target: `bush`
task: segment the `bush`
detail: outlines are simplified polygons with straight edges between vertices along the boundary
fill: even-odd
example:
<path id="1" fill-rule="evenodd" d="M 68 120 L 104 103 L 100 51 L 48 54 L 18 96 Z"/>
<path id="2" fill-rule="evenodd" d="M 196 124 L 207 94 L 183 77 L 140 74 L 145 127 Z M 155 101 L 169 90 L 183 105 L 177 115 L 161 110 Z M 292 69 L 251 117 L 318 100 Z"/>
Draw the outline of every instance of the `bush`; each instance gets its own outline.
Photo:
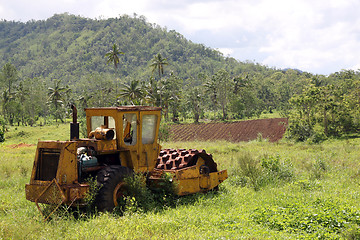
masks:
<path id="1" fill-rule="evenodd" d="M 126 195 L 123 200 L 122 204 L 120 204 L 118 209 L 121 214 L 129 214 L 137 212 L 145 212 L 153 210 L 157 210 L 161 209 L 165 207 L 170 207 L 175 206 L 177 195 L 176 197 L 175 190 L 176 186 L 172 181 L 172 174 L 164 174 L 159 182 L 155 184 L 149 186 L 145 175 L 139 172 L 132 175 L 124 179 L 126 186 Z"/>
<path id="2" fill-rule="evenodd" d="M 160 142 L 165 142 L 169 140 L 170 136 L 170 125 L 164 122 L 161 122 L 160 125 L 158 138 Z"/>
<path id="3" fill-rule="evenodd" d="M 318 143 L 322 142 L 327 139 L 327 136 L 325 135 L 324 128 L 318 124 L 316 124 L 313 128 L 311 134 L 311 135 L 308 140 L 312 143 Z"/>
<path id="4" fill-rule="evenodd" d="M 3 132 L 0 128 L 0 142 L 4 142 L 5 141 L 5 137 L 4 130 Z"/>
<path id="5" fill-rule="evenodd" d="M 235 168 L 235 172 L 240 174 L 240 185 L 244 186 L 248 184 L 249 185 L 256 190 L 256 191 L 260 189 L 261 185 L 261 179 L 263 175 L 263 170 L 261 166 L 260 161 L 253 159 L 253 157 L 248 153 L 244 153 L 244 154 L 240 156 L 237 160 L 237 165 Z"/>
<path id="6" fill-rule="evenodd" d="M 304 122 L 306 121 L 300 121 L 289 119 L 289 124 L 286 130 L 286 138 L 292 139 L 296 141 L 304 141 L 308 139 L 311 136 L 312 132 L 312 126 L 311 126 Z"/>
<path id="7" fill-rule="evenodd" d="M 0 126 L 1 124 L 0 131 L 0 142 L 4 142 L 5 140 L 5 121 L 2 116 L 0 119 Z"/>
<path id="8" fill-rule="evenodd" d="M 294 175 L 293 170 L 292 164 L 288 161 L 284 161 L 278 156 L 264 156 L 259 160 L 255 160 L 249 153 L 245 153 L 237 159 L 237 162 L 232 177 L 234 184 L 242 186 L 250 185 L 256 191 L 260 190 L 260 188 L 270 184 L 276 184 L 282 181 L 288 181 L 292 180 Z"/>
<path id="9" fill-rule="evenodd" d="M 128 212 L 139 212 L 151 210 L 155 205 L 154 199 L 153 195 L 147 186 L 146 182 L 146 178 L 143 173 L 138 172 L 130 176 L 125 178 L 124 180 L 126 184 L 126 196 L 124 196 L 124 209 L 121 209 L 121 211 Z"/>
<path id="10" fill-rule="evenodd" d="M 310 169 L 310 179 L 321 179 L 327 171 L 328 167 L 326 163 L 323 159 L 319 158 L 312 164 L 312 165 Z"/>
<path id="11" fill-rule="evenodd" d="M 293 175 L 293 170 L 291 162 L 281 160 L 279 155 L 275 155 L 277 156 L 264 156 L 261 160 L 261 164 L 262 166 L 265 170 L 266 174 L 266 179 L 269 183 L 273 182 L 277 182 L 279 180 L 283 180 L 288 181 L 292 179 L 294 174 Z"/>

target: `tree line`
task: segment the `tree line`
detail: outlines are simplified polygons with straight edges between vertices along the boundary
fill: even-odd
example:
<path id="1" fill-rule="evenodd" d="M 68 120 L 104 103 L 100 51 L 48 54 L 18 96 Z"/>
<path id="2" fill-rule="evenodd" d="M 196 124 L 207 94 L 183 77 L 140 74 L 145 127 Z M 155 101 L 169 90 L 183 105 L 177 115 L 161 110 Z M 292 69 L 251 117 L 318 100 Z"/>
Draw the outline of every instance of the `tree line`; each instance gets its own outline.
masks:
<path id="1" fill-rule="evenodd" d="M 64 122 L 69 115 L 69 105 L 75 103 L 81 109 L 88 107 L 103 106 L 132 105 L 148 105 L 162 107 L 165 121 L 177 123 L 186 121 L 190 119 L 196 123 L 203 119 L 220 120 L 224 121 L 258 117 L 261 113 L 277 111 L 283 116 L 289 118 L 287 136 L 297 141 L 307 141 L 318 142 L 331 137 L 339 137 L 345 134 L 357 133 L 360 126 L 359 106 L 360 102 L 360 72 L 351 70 L 345 70 L 326 76 L 303 73 L 294 70 L 276 71 L 267 77 L 258 73 L 242 73 L 238 75 L 232 75 L 226 70 L 222 69 L 211 75 L 200 73 L 196 82 L 191 79 L 183 79 L 172 72 L 165 71 L 169 63 L 160 53 L 154 56 L 148 65 L 152 73 L 149 78 L 141 80 L 133 79 L 122 81 L 115 77 L 109 79 L 101 74 L 93 74 L 83 78 L 73 89 L 58 79 L 49 82 L 39 78 L 32 78 L 19 79 L 18 71 L 14 65 L 10 63 L 5 64 L 1 69 L 0 79 L 2 84 L 2 98 L 1 111 L 3 124 L 22 125 L 46 124 L 54 121 Z M 122 54 L 117 45 L 113 45 L 110 51 L 104 55 L 104 64 L 113 65 L 116 71 L 119 67 L 119 58 Z"/>
<path id="2" fill-rule="evenodd" d="M 81 116 L 84 107 L 95 107 L 125 105 L 149 105 L 162 107 L 165 122 L 198 122 L 203 119 L 229 121 L 257 117 L 263 112 L 271 113 L 275 111 L 289 118 L 288 137 L 301 141 L 320 141 L 329 137 L 355 133 L 359 127 L 358 105 L 359 99 L 358 89 L 359 71 L 345 70 L 326 76 L 313 74 L 292 69 L 281 70 L 248 61 L 241 62 L 199 44 L 194 44 L 175 31 L 162 28 L 155 24 L 147 23 L 145 18 L 141 16 L 130 17 L 125 15 L 115 19 L 99 20 L 87 19 L 66 14 L 61 14 L 44 21 L 30 21 L 26 23 L 0 21 L 0 52 L 3 57 L 0 61 L 0 85 L 2 122 L 11 125 L 33 125 L 66 120 L 69 115 L 69 105 L 74 102 L 78 107 Z"/>

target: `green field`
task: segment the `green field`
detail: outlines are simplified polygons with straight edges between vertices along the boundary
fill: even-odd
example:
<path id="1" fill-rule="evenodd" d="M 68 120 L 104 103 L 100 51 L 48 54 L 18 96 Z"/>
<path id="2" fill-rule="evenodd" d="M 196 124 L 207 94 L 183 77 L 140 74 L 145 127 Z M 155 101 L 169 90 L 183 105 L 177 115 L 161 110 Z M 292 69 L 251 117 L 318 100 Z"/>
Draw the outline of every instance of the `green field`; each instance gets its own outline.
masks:
<path id="1" fill-rule="evenodd" d="M 44 222 L 34 203 L 25 200 L 24 186 L 29 180 L 36 146 L 16 146 L 20 143 L 35 144 L 38 139 L 59 140 L 67 140 L 70 126 L 61 124 L 56 126 L 35 127 L 11 127 L 6 134 L 7 140 L 1 145 L 0 174 L 0 239 L 360 239 L 360 187 L 359 183 L 360 177 L 360 139 L 356 138 L 345 140 L 332 140 L 314 145 L 287 142 L 273 143 L 258 141 L 238 143 L 218 142 L 165 142 L 162 147 L 203 149 L 212 154 L 220 169 L 228 169 L 229 177 L 221 186 L 220 191 L 178 198 L 174 207 L 157 208 L 149 211 L 130 211 L 121 216 L 114 214 L 89 214 L 77 218 L 72 211 L 60 210 L 49 222 Z"/>

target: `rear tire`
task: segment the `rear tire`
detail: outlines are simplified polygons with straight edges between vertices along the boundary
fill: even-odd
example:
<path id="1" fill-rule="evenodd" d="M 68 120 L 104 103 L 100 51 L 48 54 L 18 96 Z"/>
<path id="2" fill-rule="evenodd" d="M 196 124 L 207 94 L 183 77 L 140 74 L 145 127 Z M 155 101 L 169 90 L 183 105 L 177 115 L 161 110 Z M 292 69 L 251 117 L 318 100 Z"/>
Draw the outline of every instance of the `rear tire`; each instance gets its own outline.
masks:
<path id="1" fill-rule="evenodd" d="M 96 197 L 95 202 L 98 211 L 105 212 L 107 211 L 111 213 L 118 204 L 118 200 L 122 200 L 126 190 L 126 185 L 123 178 L 133 175 L 133 171 L 129 168 L 117 165 L 110 165 L 103 169 L 98 172 L 97 177 L 97 183 L 100 188 Z"/>

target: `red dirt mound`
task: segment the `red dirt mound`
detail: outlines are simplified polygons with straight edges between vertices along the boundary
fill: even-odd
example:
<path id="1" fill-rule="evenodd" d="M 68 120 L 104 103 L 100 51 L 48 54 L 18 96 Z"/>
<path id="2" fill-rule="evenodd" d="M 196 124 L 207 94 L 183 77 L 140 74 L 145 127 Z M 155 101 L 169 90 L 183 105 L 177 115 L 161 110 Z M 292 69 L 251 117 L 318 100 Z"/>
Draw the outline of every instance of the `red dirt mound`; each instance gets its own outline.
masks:
<path id="1" fill-rule="evenodd" d="M 18 143 L 20 144 L 15 144 L 7 146 L 10 148 L 19 148 L 28 147 L 35 146 L 35 144 L 30 144 L 22 143 Z"/>
<path id="2" fill-rule="evenodd" d="M 188 124 L 171 125 L 170 130 L 170 138 L 175 141 L 192 141 L 194 140 L 205 141 L 224 140 L 232 142 L 247 141 L 256 139 L 260 133 L 264 139 L 268 139 L 271 143 L 280 140 L 285 132 L 288 121 L 286 118 L 276 118 L 274 119 L 265 119 L 223 123 L 210 123 Z"/>

